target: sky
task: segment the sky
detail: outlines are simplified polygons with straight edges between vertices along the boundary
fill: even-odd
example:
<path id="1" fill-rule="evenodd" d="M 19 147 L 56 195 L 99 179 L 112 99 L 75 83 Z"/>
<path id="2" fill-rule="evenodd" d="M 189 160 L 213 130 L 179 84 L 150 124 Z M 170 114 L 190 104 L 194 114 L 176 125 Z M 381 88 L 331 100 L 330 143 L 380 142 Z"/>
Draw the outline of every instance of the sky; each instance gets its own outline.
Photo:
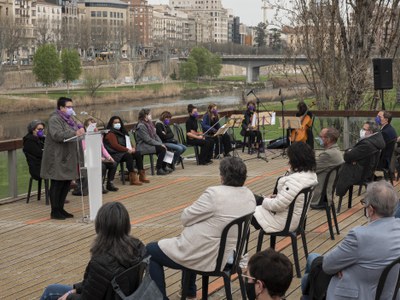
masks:
<path id="1" fill-rule="evenodd" d="M 222 6 L 227 9 L 233 9 L 233 15 L 240 17 L 241 23 L 251 26 L 256 26 L 260 22 L 262 22 L 262 12 L 261 8 L 262 4 L 261 0 L 222 0 Z M 169 0 L 149 0 L 149 4 L 169 4 Z"/>

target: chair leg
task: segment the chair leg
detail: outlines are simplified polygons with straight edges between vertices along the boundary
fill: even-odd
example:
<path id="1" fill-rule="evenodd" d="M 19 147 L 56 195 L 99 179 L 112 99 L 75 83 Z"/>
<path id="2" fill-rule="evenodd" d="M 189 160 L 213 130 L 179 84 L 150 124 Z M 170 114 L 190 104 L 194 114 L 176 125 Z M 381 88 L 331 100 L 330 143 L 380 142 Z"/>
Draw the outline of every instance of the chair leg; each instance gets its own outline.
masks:
<path id="1" fill-rule="evenodd" d="M 125 174 L 124 165 L 122 161 L 120 164 L 121 179 L 122 185 L 125 185 Z"/>
<path id="2" fill-rule="evenodd" d="M 243 154 L 245 150 L 246 140 L 246 134 L 243 138 L 242 152 Z"/>
<path id="3" fill-rule="evenodd" d="M 194 146 L 195 156 L 196 160 L 196 164 L 199 165 L 199 148 L 198 146 Z"/>
<path id="4" fill-rule="evenodd" d="M 272 235 L 270 237 L 270 247 L 273 249 L 275 249 L 276 243 L 276 236 Z"/>
<path id="5" fill-rule="evenodd" d="M 340 213 L 341 206 L 342 204 L 343 196 L 340 196 L 339 199 L 338 208 L 337 209 L 337 213 Z"/>
<path id="6" fill-rule="evenodd" d="M 181 155 L 180 157 L 180 161 L 182 169 L 184 169 L 183 157 Z"/>
<path id="7" fill-rule="evenodd" d="M 348 193 L 349 193 L 348 198 L 348 208 L 351 208 L 352 206 L 352 202 L 353 190 L 353 186 L 351 186 Z"/>
<path id="8" fill-rule="evenodd" d="M 300 233 L 303 245 L 303 249 L 305 254 L 305 257 L 308 258 L 308 248 L 306 238 L 305 232 L 304 231 L 300 231 L 302 232 Z"/>
<path id="9" fill-rule="evenodd" d="M 358 192 L 358 196 L 362 195 L 361 194 L 362 189 L 363 185 L 364 184 L 360 184 L 359 187 Z"/>
<path id="10" fill-rule="evenodd" d="M 45 188 L 45 197 L 46 205 L 49 205 L 49 180 L 47 179 L 44 180 Z"/>
<path id="11" fill-rule="evenodd" d="M 225 291 L 226 297 L 227 300 L 232 300 L 231 282 L 231 281 L 229 276 L 223 276 L 224 282 Z M 246 299 L 245 297 L 244 299 Z"/>
<path id="12" fill-rule="evenodd" d="M 183 283 L 181 296 L 181 300 L 186 300 L 189 287 L 190 276 L 190 272 L 185 270 L 183 270 Z"/>
<path id="13" fill-rule="evenodd" d="M 295 234 L 291 234 L 290 237 L 291 235 L 292 244 L 293 256 L 295 264 L 296 273 L 298 278 L 301 278 L 301 272 L 299 262 L 298 252 L 297 243 L 297 238 Z"/>
<path id="14" fill-rule="evenodd" d="M 202 278 L 202 299 L 205 300 L 208 298 L 208 288 L 209 280 L 209 276 L 207 276 L 203 275 Z"/>
<path id="15" fill-rule="evenodd" d="M 264 233 L 263 229 L 260 229 L 259 232 L 257 246 L 257 248 L 256 252 L 262 251 L 261 250 L 261 249 L 263 241 Z"/>
<path id="16" fill-rule="evenodd" d="M 40 199 L 41 194 L 42 196 L 42 179 L 39 179 L 38 182 L 38 202 Z"/>
<path id="17" fill-rule="evenodd" d="M 331 215 L 330 211 L 330 207 L 328 203 L 326 201 L 325 207 L 327 219 L 329 231 L 330 233 L 331 240 L 335 240 L 334 235 L 332 223 Z"/>
<path id="18" fill-rule="evenodd" d="M 153 154 L 151 154 L 149 155 L 150 159 L 151 174 L 153 177 L 155 173 L 154 172 L 154 163 Z"/>
<path id="19" fill-rule="evenodd" d="M 247 299 L 246 296 L 246 289 L 244 281 L 242 276 L 241 275 L 242 271 L 241 273 L 241 268 L 238 268 L 238 275 L 240 287 L 241 295 L 242 295 L 242 299 Z"/>
<path id="20" fill-rule="evenodd" d="M 331 206 L 332 214 L 334 222 L 336 229 L 337 234 L 338 234 L 339 236 L 340 232 L 338 224 L 337 217 L 336 215 L 334 202 L 332 202 Z"/>
<path id="21" fill-rule="evenodd" d="M 29 183 L 27 198 L 26 203 L 29 203 L 31 192 L 33 179 L 31 176 Z"/>

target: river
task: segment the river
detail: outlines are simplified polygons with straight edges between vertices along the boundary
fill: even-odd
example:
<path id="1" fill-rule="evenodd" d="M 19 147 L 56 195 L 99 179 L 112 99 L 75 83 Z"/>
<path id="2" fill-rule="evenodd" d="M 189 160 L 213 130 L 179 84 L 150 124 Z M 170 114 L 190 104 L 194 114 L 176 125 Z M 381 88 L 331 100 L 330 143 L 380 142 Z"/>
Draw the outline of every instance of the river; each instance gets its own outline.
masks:
<path id="1" fill-rule="evenodd" d="M 75 107 L 76 117 L 83 122 L 87 117 L 86 113 L 107 123 L 110 117 L 116 115 L 120 116 L 124 121 L 129 123 L 136 122 L 139 110 L 143 108 L 150 108 L 153 119 L 157 119 L 161 113 L 166 110 L 170 111 L 174 115 L 183 115 L 187 114 L 187 105 L 191 103 L 198 107 L 200 113 L 204 113 L 210 103 L 216 103 L 219 109 L 228 109 L 237 108 L 241 103 L 241 92 L 233 92 L 216 96 L 212 96 L 196 99 L 183 99 L 182 97 L 168 98 L 163 98 L 159 100 L 139 100 L 117 104 L 109 104 L 95 105 L 83 107 Z M 49 116 L 53 110 L 44 110 L 30 113 L 11 113 L 1 115 L 0 128 L 0 140 L 5 140 L 19 138 L 23 137 L 27 131 L 27 126 L 31 120 L 38 119 L 47 122 Z"/>

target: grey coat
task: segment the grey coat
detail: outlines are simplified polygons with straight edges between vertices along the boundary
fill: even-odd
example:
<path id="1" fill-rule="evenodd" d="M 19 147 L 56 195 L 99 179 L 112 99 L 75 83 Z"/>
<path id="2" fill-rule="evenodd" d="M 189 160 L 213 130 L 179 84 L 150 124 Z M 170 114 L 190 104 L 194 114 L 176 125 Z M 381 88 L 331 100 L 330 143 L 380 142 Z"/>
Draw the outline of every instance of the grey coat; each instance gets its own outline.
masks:
<path id="1" fill-rule="evenodd" d="M 327 293 L 327 300 L 336 299 L 334 300 L 349 299 L 371 300 L 375 299 L 376 290 L 379 278 L 385 266 L 389 264 L 400 256 L 400 220 L 392 217 L 378 219 L 365 226 L 354 227 L 340 244 L 323 257 L 323 270 L 328 274 L 334 275 L 330 282 Z M 395 286 L 393 276 L 389 276 L 386 283 L 381 299 L 392 299 L 391 295 Z M 341 279 L 336 275 L 340 271 L 343 273 Z M 396 299 L 400 299 L 399 294 Z"/>
<path id="2" fill-rule="evenodd" d="M 333 167 L 341 164 L 344 162 L 342 153 L 338 145 L 335 144 L 321 152 L 316 158 L 316 164 L 317 166 L 316 171 L 318 179 L 318 184 L 315 189 L 311 203 L 315 205 L 319 204 L 320 199 L 322 190 L 327 174 Z M 329 183 L 327 187 L 327 197 L 330 204 L 332 200 L 332 188 L 333 182 L 335 178 L 335 173 L 332 173 L 329 179 Z"/>
<path id="3" fill-rule="evenodd" d="M 41 177 L 45 179 L 62 180 L 74 180 L 78 178 L 78 149 L 76 140 L 68 142 L 63 141 L 76 135 L 75 130 L 70 127 L 56 112 L 52 113 L 48 122 L 48 130 L 44 147 L 41 168 Z"/>
<path id="4" fill-rule="evenodd" d="M 138 151 L 139 151 L 143 154 L 156 153 L 155 145 L 156 146 L 160 146 L 163 144 L 161 140 L 156 133 L 154 138 L 152 138 L 146 126 L 146 125 L 141 122 L 140 121 L 137 125 L 136 130 L 136 140 L 137 144 L 136 146 Z"/>

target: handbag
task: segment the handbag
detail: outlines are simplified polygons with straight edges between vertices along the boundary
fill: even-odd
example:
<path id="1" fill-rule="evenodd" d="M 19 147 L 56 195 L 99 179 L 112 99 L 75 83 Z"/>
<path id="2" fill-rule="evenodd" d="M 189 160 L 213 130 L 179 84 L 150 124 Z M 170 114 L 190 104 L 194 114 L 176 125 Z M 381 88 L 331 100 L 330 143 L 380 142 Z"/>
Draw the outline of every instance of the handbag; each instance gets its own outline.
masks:
<path id="1" fill-rule="evenodd" d="M 149 255 L 140 262 L 146 264 L 145 276 L 136 290 L 130 295 L 125 295 L 116 281 L 115 276 L 112 280 L 111 283 L 116 294 L 123 300 L 147 300 L 145 299 L 154 300 L 163 300 L 163 296 L 154 281 L 150 278 L 149 267 L 150 256 Z"/>

